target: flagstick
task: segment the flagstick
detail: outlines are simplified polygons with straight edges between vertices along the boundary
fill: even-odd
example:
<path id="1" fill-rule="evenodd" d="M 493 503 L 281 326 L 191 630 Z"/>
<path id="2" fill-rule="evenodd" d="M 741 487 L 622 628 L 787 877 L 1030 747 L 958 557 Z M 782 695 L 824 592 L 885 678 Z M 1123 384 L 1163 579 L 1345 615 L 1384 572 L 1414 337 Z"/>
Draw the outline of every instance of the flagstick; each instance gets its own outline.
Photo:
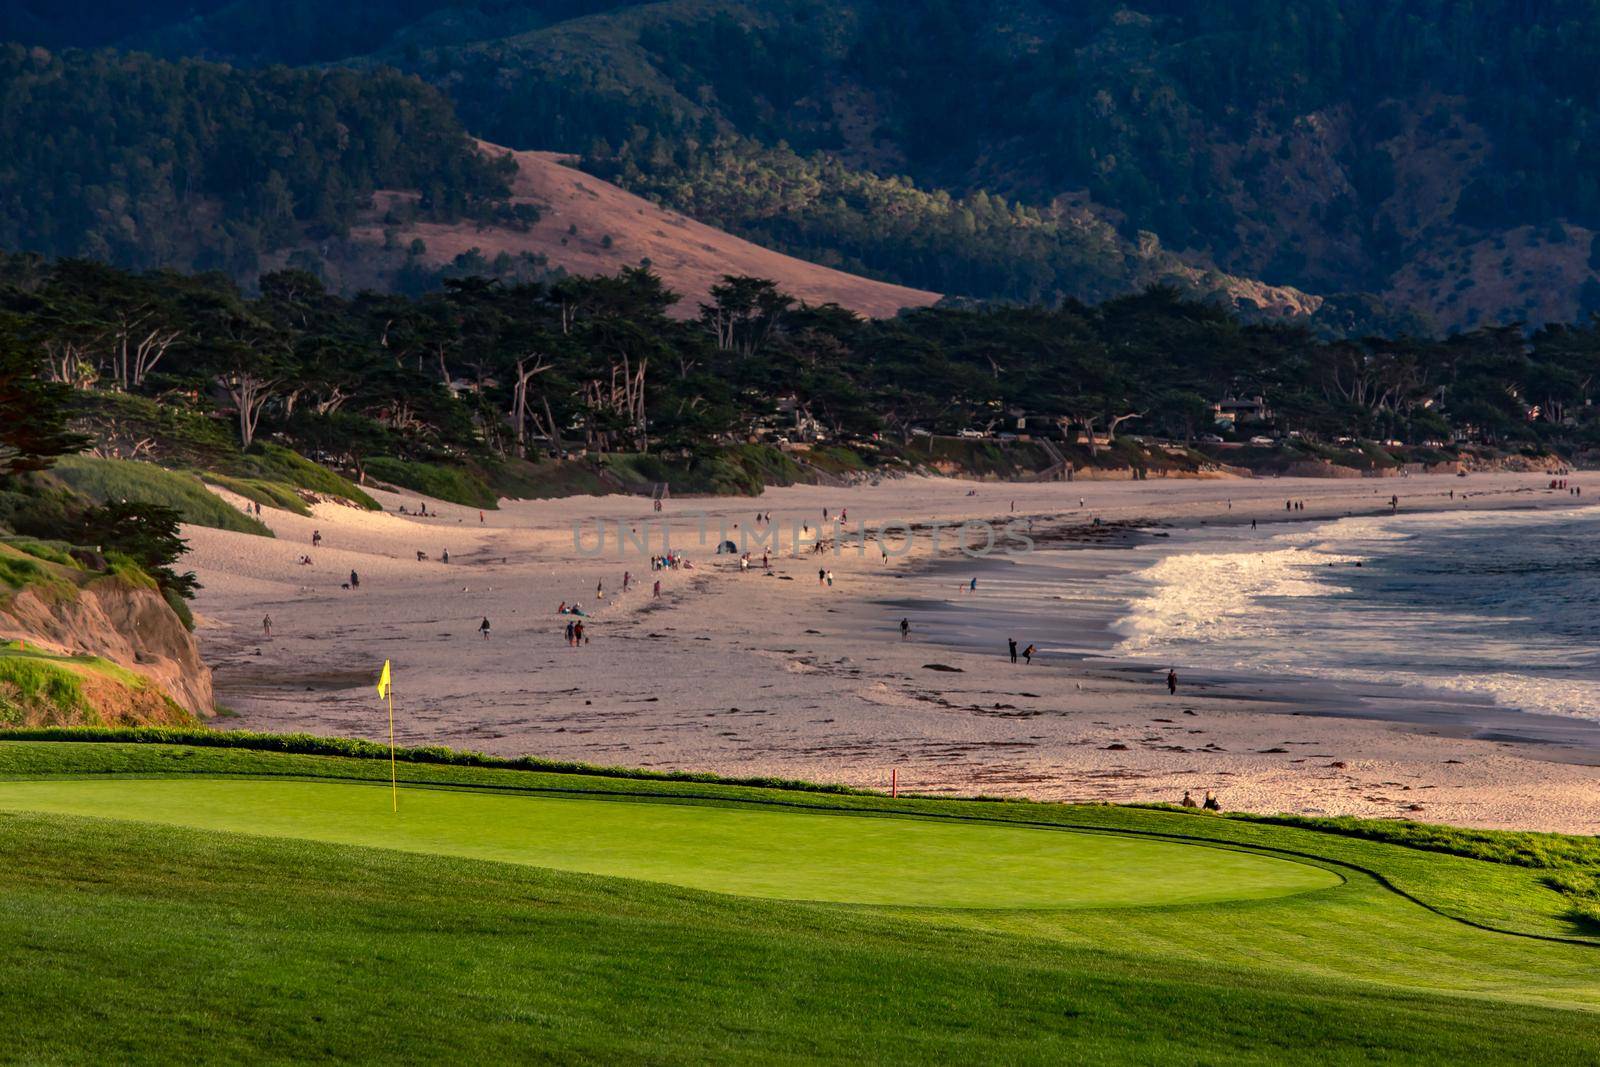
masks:
<path id="1" fill-rule="evenodd" d="M 391 773 L 392 807 L 393 812 L 398 812 L 397 786 L 395 764 L 394 721 L 392 689 L 392 683 L 388 688 L 387 694 L 389 713 L 389 727 L 391 754 Z"/>

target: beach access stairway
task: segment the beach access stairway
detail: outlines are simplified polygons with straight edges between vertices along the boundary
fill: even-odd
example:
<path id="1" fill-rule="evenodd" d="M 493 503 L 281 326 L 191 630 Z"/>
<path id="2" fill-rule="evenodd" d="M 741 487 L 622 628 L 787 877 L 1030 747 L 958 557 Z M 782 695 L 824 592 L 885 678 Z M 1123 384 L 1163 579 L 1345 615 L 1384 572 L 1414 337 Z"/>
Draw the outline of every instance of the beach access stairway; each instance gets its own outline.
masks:
<path id="1" fill-rule="evenodd" d="M 1018 476 L 1013 480 L 1021 482 L 1047 482 L 1061 480 L 1065 477 L 1070 465 L 1065 456 L 1052 441 L 1044 437 L 1038 437 L 1033 440 L 1044 451 L 1051 461 L 1050 465 L 1041 470 Z"/>

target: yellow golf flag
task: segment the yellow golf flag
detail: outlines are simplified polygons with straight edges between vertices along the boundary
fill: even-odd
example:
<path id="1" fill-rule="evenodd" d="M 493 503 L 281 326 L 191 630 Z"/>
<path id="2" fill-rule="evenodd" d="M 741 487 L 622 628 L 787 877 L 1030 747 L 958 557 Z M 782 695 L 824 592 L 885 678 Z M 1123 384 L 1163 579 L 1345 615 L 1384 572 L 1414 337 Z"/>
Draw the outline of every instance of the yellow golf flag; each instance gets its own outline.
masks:
<path id="1" fill-rule="evenodd" d="M 389 737 L 391 752 L 391 780 L 392 810 L 397 813 L 398 807 L 397 780 L 395 762 L 394 713 L 392 694 L 391 673 L 391 662 L 386 659 L 376 688 L 380 698 L 387 700 L 389 713 Z"/>

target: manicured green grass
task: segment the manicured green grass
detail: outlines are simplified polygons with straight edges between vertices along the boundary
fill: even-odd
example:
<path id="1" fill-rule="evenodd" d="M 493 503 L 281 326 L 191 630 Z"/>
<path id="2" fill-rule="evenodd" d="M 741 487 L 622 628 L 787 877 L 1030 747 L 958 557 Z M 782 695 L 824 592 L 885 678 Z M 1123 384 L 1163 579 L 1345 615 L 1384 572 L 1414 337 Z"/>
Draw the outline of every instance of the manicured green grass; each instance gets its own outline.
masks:
<path id="1" fill-rule="evenodd" d="M 1576 937 L 1537 870 L 1305 828 L 1130 808 L 918 800 L 444 764 L 401 764 L 403 818 L 436 798 L 441 825 L 471 816 L 494 847 L 526 852 L 512 863 L 55 813 L 0 812 L 0 970 L 23 978 L 0 987 L 5 1057 L 28 1061 L 333 1059 L 738 1062 L 1592 1062 L 1600 1040 L 1600 946 L 1507 933 Z M 780 853 L 791 844 L 819 869 L 863 845 L 856 823 L 895 834 L 927 824 L 971 834 L 926 856 L 948 885 L 948 859 L 976 849 L 973 882 L 995 877 L 983 859 L 1040 839 L 1161 845 L 1175 865 L 1236 855 L 1274 867 L 1284 857 L 1311 858 L 1303 871 L 1338 871 L 1343 883 L 1267 898 L 1118 906 L 1079 898 L 1071 908 L 961 908 L 791 901 L 525 865 L 541 850 L 635 865 L 668 864 L 729 880 L 750 876 L 747 856 L 719 867 L 734 828 L 756 814 L 763 829 L 736 837 Z M 152 744 L 0 742 L 0 775 L 7 804 L 34 788 L 83 797 L 91 787 L 116 793 L 121 811 L 171 785 L 184 822 L 279 820 L 297 789 L 334 790 L 375 809 L 366 825 L 330 813 L 339 834 L 392 832 L 381 760 Z M 872 884 L 871 866 L 794 877 Z M 1236 876 L 1175 867 L 1167 884 Z M 641 857 L 612 851 L 643 833 L 655 836 Z M 282 787 L 244 805 L 227 787 Z M 682 847 L 685 833 L 700 835 L 706 856 Z M 1102 835 L 1065 834 L 1038 827 L 1098 830 Z"/>
<path id="2" fill-rule="evenodd" d="M 781 899 L 963 908 L 1047 908 L 1131 906 L 1270 897 L 1339 885 L 1340 876 L 1321 867 L 1241 851 L 1111 835 L 898 817 L 814 814 L 642 801 L 536 797 L 475 791 L 405 788 L 397 814 L 382 786 L 323 782 L 193 779 L 0 782 L 0 808 L 96 816 L 513 862 L 564 870 L 643 879 L 720 892 Z"/>

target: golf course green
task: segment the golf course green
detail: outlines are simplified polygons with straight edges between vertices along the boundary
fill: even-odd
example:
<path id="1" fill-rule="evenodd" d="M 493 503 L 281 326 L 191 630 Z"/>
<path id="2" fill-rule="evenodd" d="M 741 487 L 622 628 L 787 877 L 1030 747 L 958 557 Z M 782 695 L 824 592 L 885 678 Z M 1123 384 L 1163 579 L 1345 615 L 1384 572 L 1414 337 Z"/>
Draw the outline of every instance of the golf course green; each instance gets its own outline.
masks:
<path id="1" fill-rule="evenodd" d="M 1264 898 L 1333 887 L 1343 879 L 1326 868 L 1245 851 L 1108 834 L 887 816 L 791 812 L 750 807 L 503 794 L 469 789 L 403 789 L 396 814 L 387 788 L 368 784 L 271 780 L 186 778 L 0 782 L 0 808 L 101 817 L 529 864 L 561 870 L 626 877 L 749 896 L 844 903 L 959 908 L 1057 908 L 1155 905 Z"/>
<path id="2" fill-rule="evenodd" d="M 362 742 L 294 736 L 80 729 L 0 734 L 0 974 L 0 1060 L 35 1063 L 299 1062 L 980 1063 L 1596 1063 L 1600 1036 L 1600 843 L 1594 838 L 1354 820 L 1295 820 L 1128 807 L 888 797 L 795 783 L 743 784 L 495 759 L 434 748 L 401 754 L 398 815 L 390 810 L 388 751 Z"/>

